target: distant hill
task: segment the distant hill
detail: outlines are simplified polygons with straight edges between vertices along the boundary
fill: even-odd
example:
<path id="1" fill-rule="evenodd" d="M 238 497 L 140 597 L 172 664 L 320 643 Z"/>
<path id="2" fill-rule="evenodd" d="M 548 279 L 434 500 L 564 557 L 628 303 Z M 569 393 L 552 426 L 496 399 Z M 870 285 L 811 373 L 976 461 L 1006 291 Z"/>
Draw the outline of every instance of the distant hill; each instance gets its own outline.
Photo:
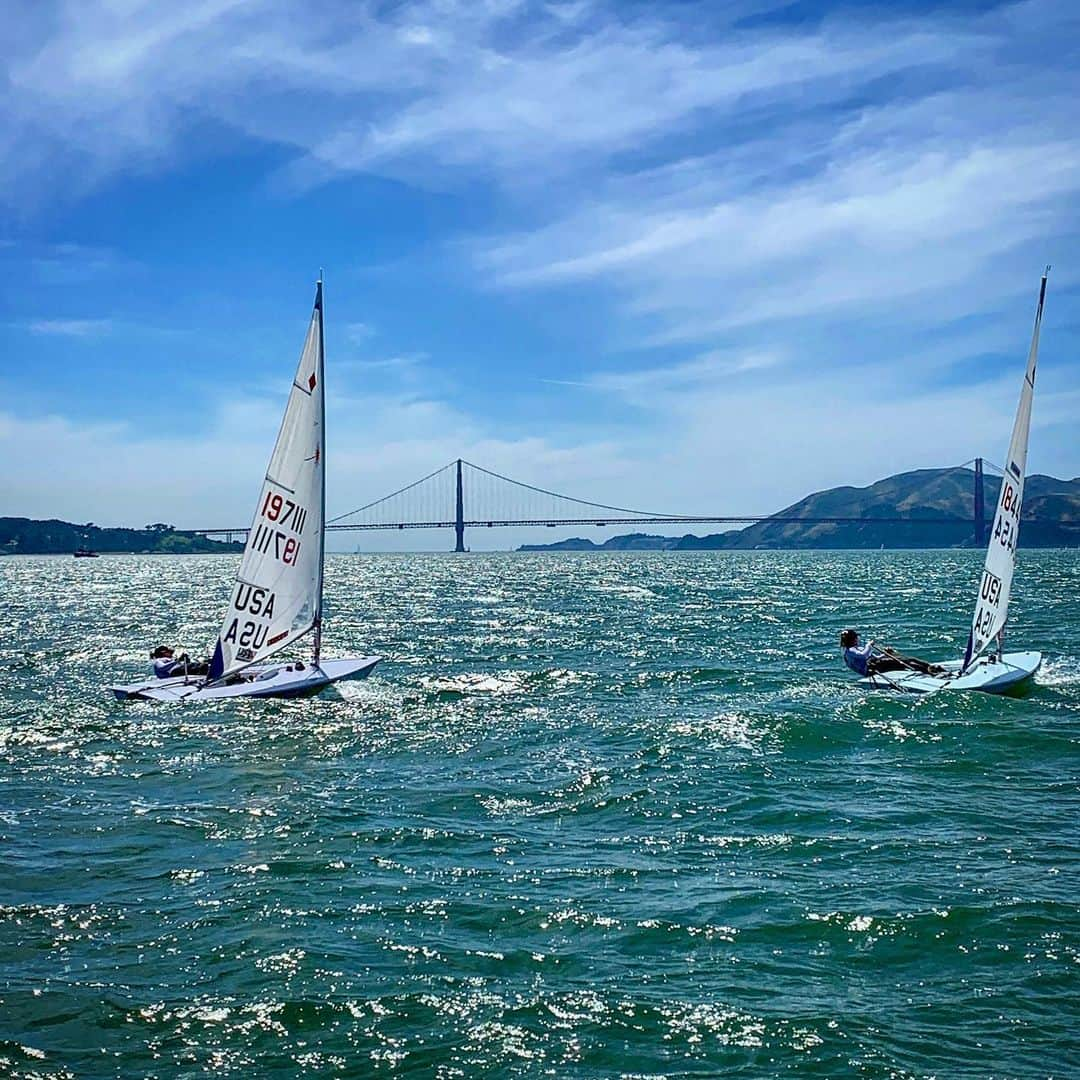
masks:
<path id="1" fill-rule="evenodd" d="M 678 542 L 677 538 L 641 533 L 631 533 L 613 537 L 599 545 L 588 539 L 582 538 L 572 538 L 548 545 L 537 544 L 520 546 L 519 551 L 592 551 L 615 550 L 664 550 L 674 548 Z"/>
<path id="2" fill-rule="evenodd" d="M 778 512 L 777 517 L 853 517 L 867 520 L 847 523 L 760 522 L 739 530 L 699 537 L 691 534 L 678 538 L 644 537 L 640 534 L 614 537 L 601 546 L 580 538 L 553 545 L 529 545 L 521 550 L 622 550 L 647 547 L 678 550 L 744 549 L 832 549 L 962 547 L 973 545 L 973 471 L 966 469 L 924 469 L 895 475 L 863 488 L 844 486 L 815 493 Z M 1023 547 L 1080 547 L 1080 477 L 1066 480 L 1033 474 L 1026 481 L 1020 542 Z M 988 529 L 1000 489 L 1000 478 L 985 476 L 985 498 Z M 940 524 L 885 522 L 874 518 L 943 519 Z M 964 522 L 949 522 L 949 518 L 964 518 Z M 638 538 L 657 542 L 646 546 Z"/>
<path id="3" fill-rule="evenodd" d="M 0 554 L 70 554 L 82 546 L 100 553 L 131 553 L 140 552 L 182 554 L 187 553 L 222 553 L 243 551 L 243 544 L 220 542 L 177 530 L 170 525 L 159 523 L 142 530 L 123 528 L 101 528 L 92 523 L 81 525 L 54 519 L 43 521 L 25 518 L 3 517 L 0 521 Z"/>

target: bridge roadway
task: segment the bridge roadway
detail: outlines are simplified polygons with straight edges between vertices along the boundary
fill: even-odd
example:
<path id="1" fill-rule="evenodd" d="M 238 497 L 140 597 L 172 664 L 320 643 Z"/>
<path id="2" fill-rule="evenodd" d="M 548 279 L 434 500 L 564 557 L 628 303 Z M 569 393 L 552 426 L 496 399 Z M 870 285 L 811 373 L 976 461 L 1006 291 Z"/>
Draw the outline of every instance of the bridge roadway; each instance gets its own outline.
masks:
<path id="1" fill-rule="evenodd" d="M 324 524 L 329 531 L 353 531 L 427 529 L 455 529 L 457 551 L 465 551 L 464 534 L 467 528 L 544 527 L 630 527 L 646 525 L 687 525 L 702 524 L 741 525 L 764 522 L 783 524 L 860 524 L 973 525 L 976 547 L 983 544 L 983 459 L 974 459 L 974 519 L 957 517 L 847 516 L 805 516 L 783 512 L 763 515 L 664 515 L 573 498 L 505 477 L 459 458 L 413 483 Z M 485 484 L 497 483 L 507 492 L 526 492 L 533 498 L 561 500 L 566 506 L 563 517 L 544 517 L 540 514 L 560 511 L 558 504 L 533 505 L 532 513 L 519 502 L 515 507 L 520 517 L 485 518 L 468 515 L 465 473 Z M 187 530 L 191 534 L 232 538 L 249 534 L 250 526 Z M 424 520 L 343 521 L 365 512 L 370 516 L 385 515 L 408 519 L 428 515 Z M 430 501 L 432 484 L 438 485 L 442 477 L 452 482 L 452 491 L 439 489 L 438 501 Z M 573 510 L 606 510 L 607 514 L 573 517 Z M 449 513 L 443 519 L 433 520 L 430 516 L 445 507 Z M 403 508 L 399 500 L 407 495 L 410 501 Z M 427 498 L 422 496 L 426 485 L 429 489 Z M 954 469 L 965 469 L 968 462 Z"/>
<path id="2" fill-rule="evenodd" d="M 726 516 L 661 516 L 633 518 L 523 519 L 464 520 L 460 522 L 454 520 L 351 524 L 347 523 L 327 523 L 327 531 L 355 531 L 454 528 L 461 526 L 476 528 L 590 526 L 601 527 L 658 524 L 750 524 L 764 522 L 774 523 L 825 524 L 889 524 L 964 525 L 970 527 L 971 522 L 968 518 L 948 517 L 916 518 L 912 517 L 799 516 L 786 515 L 730 515 Z M 250 527 L 182 530 L 189 533 L 205 536 L 230 536 L 247 535 Z"/>

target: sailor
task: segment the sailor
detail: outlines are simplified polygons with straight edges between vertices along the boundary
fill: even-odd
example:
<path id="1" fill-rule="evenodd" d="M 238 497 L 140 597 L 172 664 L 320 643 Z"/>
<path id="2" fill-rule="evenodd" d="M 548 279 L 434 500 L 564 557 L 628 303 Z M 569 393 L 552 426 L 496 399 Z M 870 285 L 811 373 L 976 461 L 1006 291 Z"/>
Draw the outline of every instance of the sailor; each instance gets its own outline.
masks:
<path id="1" fill-rule="evenodd" d="M 941 674 L 944 669 L 917 658 L 902 655 L 885 646 L 875 648 L 875 643 L 872 639 L 865 646 L 860 646 L 858 632 L 852 628 L 841 632 L 840 639 L 844 662 L 852 670 L 863 677 L 894 671 L 916 671 L 926 674 Z"/>
<path id="2" fill-rule="evenodd" d="M 150 657 L 153 662 L 153 670 L 156 677 L 164 679 L 187 675 L 208 675 L 209 666 L 207 661 L 196 662 L 191 660 L 187 653 L 165 645 L 160 645 L 150 652 Z"/>

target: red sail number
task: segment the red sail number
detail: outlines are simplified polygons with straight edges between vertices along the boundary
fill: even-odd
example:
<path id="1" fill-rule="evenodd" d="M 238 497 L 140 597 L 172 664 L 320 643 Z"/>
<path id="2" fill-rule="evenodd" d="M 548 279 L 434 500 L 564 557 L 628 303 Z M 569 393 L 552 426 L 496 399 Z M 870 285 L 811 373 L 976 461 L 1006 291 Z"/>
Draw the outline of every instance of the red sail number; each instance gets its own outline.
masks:
<path id="1" fill-rule="evenodd" d="M 292 530 L 299 535 L 303 530 L 307 516 L 306 509 L 294 501 L 272 491 L 268 491 L 260 512 L 262 516 L 283 526 L 291 526 Z"/>

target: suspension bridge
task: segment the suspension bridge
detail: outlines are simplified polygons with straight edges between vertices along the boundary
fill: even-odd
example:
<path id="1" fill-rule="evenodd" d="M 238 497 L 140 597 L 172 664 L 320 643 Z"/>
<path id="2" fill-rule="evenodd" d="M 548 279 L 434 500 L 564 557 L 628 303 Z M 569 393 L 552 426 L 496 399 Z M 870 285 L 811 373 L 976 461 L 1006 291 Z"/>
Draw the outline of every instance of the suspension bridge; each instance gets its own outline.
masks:
<path id="1" fill-rule="evenodd" d="M 454 529 L 456 552 L 465 552 L 465 529 L 520 527 L 681 525 L 707 524 L 746 525 L 760 522 L 813 524 L 892 523 L 937 525 L 960 524 L 971 526 L 975 547 L 985 545 L 984 459 L 978 457 L 947 471 L 973 470 L 971 517 L 923 516 L 808 516 L 796 513 L 752 514 L 672 514 L 621 507 L 565 495 L 510 478 L 459 458 L 398 490 L 327 521 L 326 529 L 336 531 L 428 529 Z M 247 537 L 248 526 L 223 528 L 193 529 L 190 533 L 233 540 Z"/>

